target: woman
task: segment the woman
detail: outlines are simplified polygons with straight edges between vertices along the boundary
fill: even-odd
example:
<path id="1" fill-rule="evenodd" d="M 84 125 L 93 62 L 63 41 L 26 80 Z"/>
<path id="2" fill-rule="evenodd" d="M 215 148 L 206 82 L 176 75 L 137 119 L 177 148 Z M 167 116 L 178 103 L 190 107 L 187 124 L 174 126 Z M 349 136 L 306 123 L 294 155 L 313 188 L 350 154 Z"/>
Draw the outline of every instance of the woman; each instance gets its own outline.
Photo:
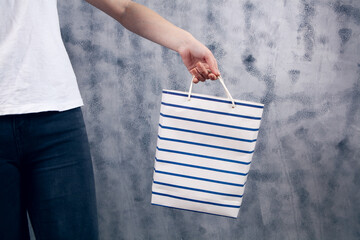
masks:
<path id="1" fill-rule="evenodd" d="M 27 211 L 37 239 L 97 239 L 98 235 L 96 205 L 93 172 L 87 136 L 81 108 L 83 103 L 70 62 L 61 39 L 56 4 L 56 0 L 0 0 L 0 118 L 0 240 L 29 239 L 27 220 Z M 178 52 L 187 68 L 194 77 L 194 83 L 208 79 L 216 80 L 219 73 L 216 61 L 210 50 L 185 31 L 173 25 L 151 10 L 139 4 L 126 0 L 88 0 L 88 2 L 108 14 L 129 30 L 152 41 Z"/>

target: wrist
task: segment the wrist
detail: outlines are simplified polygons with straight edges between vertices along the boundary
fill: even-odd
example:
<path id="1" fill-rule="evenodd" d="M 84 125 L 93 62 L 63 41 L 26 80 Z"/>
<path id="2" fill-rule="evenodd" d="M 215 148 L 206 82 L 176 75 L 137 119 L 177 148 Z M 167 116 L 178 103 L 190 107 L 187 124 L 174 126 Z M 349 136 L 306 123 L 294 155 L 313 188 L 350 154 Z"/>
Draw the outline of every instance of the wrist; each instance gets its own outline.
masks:
<path id="1" fill-rule="evenodd" d="M 190 46 L 192 42 L 196 41 L 196 40 L 189 32 L 182 30 L 185 32 L 182 34 L 182 38 L 178 38 L 182 40 L 180 40 L 178 45 L 175 50 L 176 52 L 180 54 L 182 52 Z"/>

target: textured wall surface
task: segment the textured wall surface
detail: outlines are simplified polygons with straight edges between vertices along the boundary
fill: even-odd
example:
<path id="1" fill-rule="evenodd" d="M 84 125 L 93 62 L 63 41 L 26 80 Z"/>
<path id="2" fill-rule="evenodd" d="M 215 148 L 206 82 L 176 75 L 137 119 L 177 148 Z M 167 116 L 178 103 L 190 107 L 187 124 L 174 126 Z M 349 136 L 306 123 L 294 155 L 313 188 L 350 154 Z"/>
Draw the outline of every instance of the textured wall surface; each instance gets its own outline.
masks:
<path id="1" fill-rule="evenodd" d="M 153 9 L 177 25 L 187 30 L 211 49 L 218 61 L 221 72 L 234 98 L 265 103 L 265 108 L 261 128 L 238 220 L 159 207 L 150 205 L 152 175 L 162 88 L 186 91 L 190 82 L 190 76 L 177 54 L 129 32 L 112 19 L 83 1 L 59 0 L 59 12 L 63 39 L 77 76 L 81 93 L 85 103 L 83 110 L 87 127 L 95 170 L 101 239 L 316 239 L 360 239 L 360 27 L 360 0 L 333 1 L 297 0 L 246 1 L 234 0 L 171 0 L 138 1 Z M 220 84 L 216 82 L 195 85 L 194 92 L 225 96 Z"/>

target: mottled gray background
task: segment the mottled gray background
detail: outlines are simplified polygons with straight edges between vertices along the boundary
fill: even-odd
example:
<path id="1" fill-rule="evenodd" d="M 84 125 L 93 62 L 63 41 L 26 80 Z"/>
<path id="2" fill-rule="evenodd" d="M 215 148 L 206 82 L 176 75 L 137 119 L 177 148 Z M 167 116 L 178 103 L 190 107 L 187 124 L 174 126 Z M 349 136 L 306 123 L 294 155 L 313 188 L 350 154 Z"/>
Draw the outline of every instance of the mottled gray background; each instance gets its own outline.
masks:
<path id="1" fill-rule="evenodd" d="M 240 214 L 238 220 L 159 207 L 150 205 L 152 176 L 161 92 L 162 88 L 187 91 L 191 76 L 184 67 L 178 54 L 128 32 L 117 22 L 83 1 L 59 0 L 59 11 L 63 38 L 77 76 L 81 93 L 85 103 L 83 110 L 88 132 L 95 169 L 101 239 L 279 239 L 360 239 L 360 122 L 360 0 L 337 1 L 275 0 L 268 1 L 258 0 L 247 1 L 223 0 L 169 0 L 137 1 L 153 9 L 177 25 L 187 30 L 211 49 L 218 61 L 221 72 L 234 98 L 265 103 L 263 119 Z M 216 82 L 196 85 L 195 92 L 225 96 L 220 84 Z"/>

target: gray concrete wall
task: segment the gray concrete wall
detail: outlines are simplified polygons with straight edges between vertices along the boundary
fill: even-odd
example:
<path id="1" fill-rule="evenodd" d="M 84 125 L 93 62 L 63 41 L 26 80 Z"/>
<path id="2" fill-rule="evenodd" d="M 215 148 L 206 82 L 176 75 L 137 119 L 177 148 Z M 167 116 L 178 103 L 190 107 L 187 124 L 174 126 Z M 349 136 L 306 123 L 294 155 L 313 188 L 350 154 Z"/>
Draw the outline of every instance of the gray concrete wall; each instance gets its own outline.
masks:
<path id="1" fill-rule="evenodd" d="M 112 19 L 83 1 L 59 0 L 59 11 L 63 38 L 77 76 L 81 93 L 85 103 L 83 110 L 87 127 L 95 169 L 101 239 L 255 239 L 360 239 L 360 149 L 360 0 L 333 1 L 327 0 L 266 1 L 258 0 L 245 1 L 225 0 L 177 0 L 137 1 L 153 9 L 177 25 L 189 31 L 211 49 L 218 61 L 221 72 L 234 98 L 265 103 L 265 108 L 262 123 L 241 210 L 237 220 L 159 207 L 150 205 L 152 176 L 161 92 L 163 88 L 187 91 L 190 80 L 190 76 L 177 54 L 129 32 Z M 196 85 L 194 92 L 225 96 L 220 84 L 216 82 Z"/>

